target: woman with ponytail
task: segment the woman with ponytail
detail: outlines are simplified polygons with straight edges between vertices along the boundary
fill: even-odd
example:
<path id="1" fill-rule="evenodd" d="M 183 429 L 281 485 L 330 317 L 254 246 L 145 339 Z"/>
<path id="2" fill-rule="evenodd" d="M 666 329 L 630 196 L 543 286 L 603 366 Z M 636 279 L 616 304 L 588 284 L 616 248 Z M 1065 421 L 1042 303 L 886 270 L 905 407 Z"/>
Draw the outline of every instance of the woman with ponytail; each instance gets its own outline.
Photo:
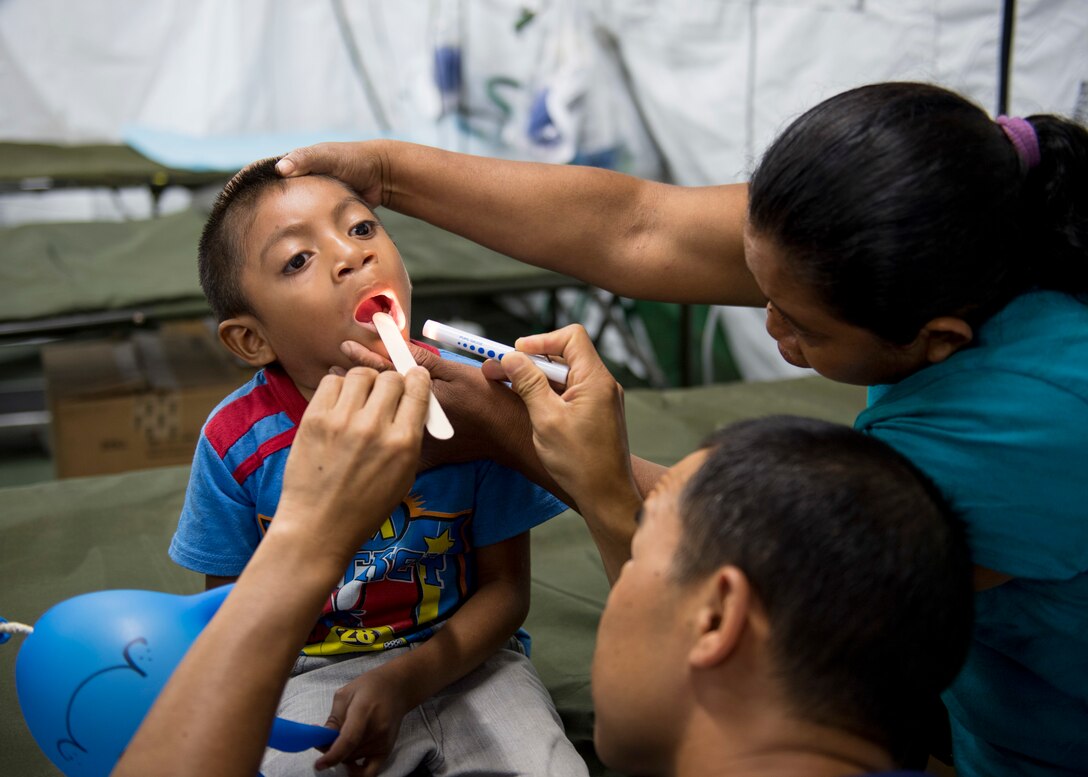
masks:
<path id="1" fill-rule="evenodd" d="M 746 261 L 768 301 L 768 328 L 785 359 L 843 381 L 870 385 L 869 404 L 855 425 L 904 453 L 940 486 L 967 523 L 976 573 L 974 644 L 965 667 L 944 697 L 950 719 L 958 775 L 1083 774 L 1088 761 L 1088 352 L 1088 131 L 1056 116 L 992 119 L 955 93 L 922 84 L 884 84 L 854 90 L 829 100 L 798 119 L 769 149 L 750 183 Z"/>

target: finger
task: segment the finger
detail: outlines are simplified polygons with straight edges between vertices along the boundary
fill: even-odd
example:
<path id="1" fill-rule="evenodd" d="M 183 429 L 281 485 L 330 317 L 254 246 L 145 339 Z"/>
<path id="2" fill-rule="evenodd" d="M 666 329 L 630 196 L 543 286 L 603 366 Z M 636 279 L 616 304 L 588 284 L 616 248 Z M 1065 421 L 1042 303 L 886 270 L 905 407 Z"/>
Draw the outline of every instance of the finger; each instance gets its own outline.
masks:
<path id="1" fill-rule="evenodd" d="M 512 352 L 503 357 L 502 362 L 513 389 L 522 399 L 529 410 L 531 418 L 547 408 L 563 401 L 554 393 L 546 376 L 528 357 L 520 353 Z"/>
<path id="2" fill-rule="evenodd" d="M 481 365 L 480 372 L 488 381 L 495 382 L 505 382 L 509 380 L 509 376 L 503 366 L 505 360 L 505 356 L 504 359 L 488 359 Z M 553 381 L 549 378 L 553 385 L 553 389 L 562 393 L 566 386 L 570 385 L 569 381 L 561 383 Z M 550 357 L 550 360 L 560 363 L 555 357 Z"/>
<path id="3" fill-rule="evenodd" d="M 336 404 L 343 385 L 343 377 L 329 374 L 322 377 L 307 408 L 317 412 L 330 409 Z"/>
<path id="4" fill-rule="evenodd" d="M 588 340 L 588 335 L 581 324 L 572 324 L 557 330 L 520 337 L 515 342 L 515 348 L 522 352 L 553 356 L 562 355 L 570 342 L 577 337 L 583 336 Z"/>
<path id="5" fill-rule="evenodd" d="M 315 763 L 315 769 L 328 769 L 348 756 L 354 746 L 351 741 L 354 737 L 345 736 L 342 730 L 343 722 L 347 713 L 347 704 L 334 694 L 331 713 L 323 726 L 342 732 L 331 744 L 322 748 L 323 755 Z"/>
<path id="6" fill-rule="evenodd" d="M 559 330 L 520 338 L 515 342 L 515 347 L 521 352 L 563 357 L 570 368 L 571 376 L 568 380 L 568 387 L 588 375 L 607 370 L 586 330 L 580 324 L 573 324 Z"/>
<path id="7" fill-rule="evenodd" d="M 380 373 L 368 368 L 357 367 L 348 370 L 343 379 L 341 390 L 336 402 L 335 408 L 342 412 L 351 413 L 366 405 L 376 383 Z"/>
<path id="8" fill-rule="evenodd" d="M 507 374 L 502 365 L 502 361 L 492 358 L 485 361 L 481 367 L 481 371 L 488 380 L 495 381 L 505 381 L 509 379 Z"/>
<path id="9" fill-rule="evenodd" d="M 372 756 L 365 759 L 364 763 L 361 769 L 358 773 L 359 777 L 377 777 L 381 770 L 386 760 L 386 756 Z"/>
<path id="10" fill-rule="evenodd" d="M 359 417 L 360 421 L 370 424 L 377 420 L 384 425 L 392 423 L 396 415 L 398 405 L 404 392 L 404 379 L 396 371 L 388 371 L 377 374 L 372 389 Z"/>
<path id="11" fill-rule="evenodd" d="M 333 711 L 322 726 L 338 732 L 342 729 L 342 722 L 335 711 L 336 705 L 336 700 L 334 696 L 333 707 Z M 323 753 L 327 753 L 335 742 L 335 738 L 332 742 L 327 744 L 315 745 L 315 749 Z"/>
<path id="12" fill-rule="evenodd" d="M 282 157 L 275 166 L 277 173 L 283 177 L 292 177 L 304 175 L 311 173 L 326 173 L 331 172 L 326 164 L 321 163 L 330 151 L 331 143 L 322 143 L 310 146 L 294 149 Z"/>
<path id="13" fill-rule="evenodd" d="M 359 758 L 351 757 L 342 762 L 343 772 L 348 777 L 363 777 L 374 772 L 368 771 L 368 766 L 371 762 L 372 758 L 369 756 L 357 757 Z"/>
<path id="14" fill-rule="evenodd" d="M 443 359 L 431 350 L 409 341 L 407 344 L 412 355 L 416 363 L 431 373 L 437 367 L 443 364 Z"/>
<path id="15" fill-rule="evenodd" d="M 488 385 L 486 379 L 482 379 L 479 369 L 473 364 L 469 364 L 453 359 L 445 359 L 426 348 L 409 342 L 408 345 L 415 361 L 430 373 L 432 381 L 432 388 L 442 399 L 441 388 L 447 383 L 455 383 L 463 385 L 474 383 L 483 389 Z"/>
<path id="16" fill-rule="evenodd" d="M 328 374 L 333 375 L 340 377 L 344 377 L 347 371 L 343 368 L 335 365 L 329 368 Z"/>
<path id="17" fill-rule="evenodd" d="M 431 378 L 429 373 L 421 367 L 414 367 L 407 372 L 404 377 L 403 395 L 397 408 L 394 424 L 413 430 L 422 429 L 427 415 L 430 400 L 431 386 Z"/>
<path id="18" fill-rule="evenodd" d="M 343 733 L 328 747 L 326 752 L 315 762 L 314 766 L 316 770 L 328 769 L 352 757 L 353 752 L 359 743 L 359 736 L 350 736 Z"/>
<path id="19" fill-rule="evenodd" d="M 297 158 L 298 150 L 289 153 L 279 160 L 275 166 L 276 172 L 283 177 L 290 177 L 304 174 L 299 169 Z"/>
<path id="20" fill-rule="evenodd" d="M 366 367 L 380 371 L 388 370 L 393 368 L 392 362 L 387 358 L 354 341 L 347 340 L 341 343 L 340 349 L 342 353 L 356 365 Z"/>

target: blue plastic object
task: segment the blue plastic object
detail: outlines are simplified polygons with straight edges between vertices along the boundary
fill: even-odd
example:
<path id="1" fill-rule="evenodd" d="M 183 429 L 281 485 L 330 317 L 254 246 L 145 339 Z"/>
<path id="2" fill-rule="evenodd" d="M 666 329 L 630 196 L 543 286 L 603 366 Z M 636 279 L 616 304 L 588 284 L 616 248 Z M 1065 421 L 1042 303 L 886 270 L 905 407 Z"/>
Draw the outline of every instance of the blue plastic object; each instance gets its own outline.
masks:
<path id="1" fill-rule="evenodd" d="M 16 663 L 16 683 L 19 700 L 28 728 L 47 757 L 68 777 L 104 777 L 108 775 L 157 696 L 193 641 L 217 610 L 233 586 L 226 586 L 188 597 L 137 590 L 102 591 L 78 596 L 60 603 L 43 614 L 21 646 Z M 336 730 L 276 718 L 268 745 L 292 753 L 333 742 Z M 260 660 L 260 647 L 254 646 L 254 660 Z"/>
<path id="2" fill-rule="evenodd" d="M 558 143 L 563 139 L 548 108 L 547 102 L 549 90 L 545 88 L 537 91 L 532 100 L 529 114 L 527 134 L 531 141 L 542 146 L 551 146 Z"/>
<path id="3" fill-rule="evenodd" d="M 462 86 L 462 53 L 459 47 L 447 45 L 437 46 L 434 52 L 434 81 L 440 93 L 444 96 L 458 96 Z"/>

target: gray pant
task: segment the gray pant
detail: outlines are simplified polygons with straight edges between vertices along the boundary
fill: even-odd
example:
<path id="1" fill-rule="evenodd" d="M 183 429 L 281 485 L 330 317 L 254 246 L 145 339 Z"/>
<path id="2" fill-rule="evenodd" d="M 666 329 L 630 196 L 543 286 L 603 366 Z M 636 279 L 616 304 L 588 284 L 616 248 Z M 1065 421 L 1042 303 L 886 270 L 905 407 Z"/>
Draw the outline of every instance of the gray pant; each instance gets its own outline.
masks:
<path id="1" fill-rule="evenodd" d="M 395 747 L 381 773 L 385 777 L 405 777 L 422 765 L 436 777 L 471 774 L 480 777 L 535 776 L 580 777 L 588 774 L 586 766 L 566 736 L 549 694 L 515 639 L 462 679 L 448 686 L 404 716 Z M 338 689 L 368 671 L 413 648 L 409 646 L 388 651 L 346 656 L 298 658 L 276 714 L 290 720 L 323 725 L 331 711 L 332 697 Z M 319 754 L 315 749 L 293 754 L 268 749 L 261 770 L 265 777 L 294 777 L 313 774 L 313 764 Z"/>

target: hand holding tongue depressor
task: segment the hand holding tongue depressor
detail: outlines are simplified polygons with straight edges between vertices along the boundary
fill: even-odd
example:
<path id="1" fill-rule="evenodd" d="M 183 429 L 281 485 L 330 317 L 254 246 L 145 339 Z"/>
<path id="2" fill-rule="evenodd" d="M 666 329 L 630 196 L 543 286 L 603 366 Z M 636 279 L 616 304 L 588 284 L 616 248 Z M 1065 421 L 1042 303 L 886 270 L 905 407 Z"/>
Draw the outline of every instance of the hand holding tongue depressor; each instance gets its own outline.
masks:
<path id="1" fill-rule="evenodd" d="M 375 312 L 372 321 L 397 371 L 403 375 L 416 364 L 393 318 L 385 312 Z M 434 438 L 442 440 L 450 439 L 454 433 L 453 427 L 432 391 L 429 398 L 428 415 L 426 421 L 426 429 Z"/>

